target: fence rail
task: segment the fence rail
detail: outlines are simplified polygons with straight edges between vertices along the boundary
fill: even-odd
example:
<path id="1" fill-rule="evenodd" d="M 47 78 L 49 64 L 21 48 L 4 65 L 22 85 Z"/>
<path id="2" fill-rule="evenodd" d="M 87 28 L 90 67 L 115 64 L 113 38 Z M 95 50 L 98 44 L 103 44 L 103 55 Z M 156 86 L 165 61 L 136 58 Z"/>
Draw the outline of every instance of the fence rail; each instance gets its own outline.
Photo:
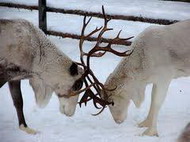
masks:
<path id="1" fill-rule="evenodd" d="M 147 17 L 134 16 L 118 15 L 114 15 L 106 14 L 108 18 L 122 20 L 135 21 L 151 23 L 166 25 L 168 25 L 176 22 L 179 20 L 173 20 L 161 19 L 145 18 Z M 94 17 L 103 18 L 103 17 L 102 13 L 96 12 L 91 12 L 80 10 L 69 10 L 61 8 L 56 8 L 48 7 L 47 5 L 46 10 L 48 12 L 53 12 L 67 14 L 73 14 L 83 16 L 90 16 Z M 10 3 L 0 2 L 0 6 L 10 7 L 15 8 L 21 8 L 31 10 L 38 10 L 38 6 L 27 5 L 19 4 Z"/>
<path id="2" fill-rule="evenodd" d="M 54 31 L 49 31 L 51 30 L 47 31 L 47 34 L 57 36 L 71 38 L 76 39 L 80 39 L 81 36 L 76 34 L 66 33 Z M 120 43 L 113 43 L 116 44 L 130 46 L 132 42 L 130 41 L 126 41 L 128 42 Z M 91 41 L 97 41 L 97 38 L 95 37 L 89 37 L 87 38 L 86 39 L 86 40 Z M 101 41 L 107 43 L 112 39 L 106 38 L 101 38 Z"/>
<path id="3" fill-rule="evenodd" d="M 58 8 L 54 8 L 46 6 L 45 0 L 39 0 L 39 6 L 29 5 L 20 4 L 12 3 L 0 2 L 0 6 L 14 8 L 20 8 L 30 10 L 39 10 L 39 27 L 47 34 L 53 35 L 56 36 L 60 36 L 64 38 L 67 37 L 67 38 L 80 39 L 80 35 L 73 34 L 69 33 L 58 32 L 54 31 L 49 31 L 47 30 L 46 17 L 46 12 L 53 12 L 67 14 L 71 14 L 83 16 L 90 16 L 99 18 L 103 18 L 103 16 L 101 13 L 95 12 L 91 12 L 79 10 L 70 10 Z M 153 23 L 157 24 L 168 25 L 177 22 L 177 20 L 158 19 L 149 18 L 143 17 L 134 16 L 118 15 L 114 15 L 106 14 L 108 18 L 120 20 L 137 21 L 142 22 Z M 86 40 L 91 41 L 96 41 L 97 38 L 93 37 L 91 37 L 86 39 Z M 106 38 L 101 41 L 106 42 L 107 42 L 111 39 L 106 39 Z"/>

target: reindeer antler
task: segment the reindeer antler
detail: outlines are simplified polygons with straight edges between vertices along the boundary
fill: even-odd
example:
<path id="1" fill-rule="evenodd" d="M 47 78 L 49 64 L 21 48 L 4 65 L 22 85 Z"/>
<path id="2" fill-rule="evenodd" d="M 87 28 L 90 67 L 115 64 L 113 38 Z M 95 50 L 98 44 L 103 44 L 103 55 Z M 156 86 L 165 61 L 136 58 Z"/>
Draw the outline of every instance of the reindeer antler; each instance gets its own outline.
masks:
<path id="1" fill-rule="evenodd" d="M 84 81 L 86 88 L 75 93 L 80 93 L 84 91 L 86 91 L 85 92 L 79 103 L 80 107 L 81 106 L 83 102 L 86 105 L 88 101 L 93 100 L 94 105 L 97 109 L 101 109 L 102 110 L 98 113 L 94 115 L 96 115 L 100 114 L 105 108 L 106 106 L 112 104 L 113 106 L 113 102 L 108 102 L 108 100 L 109 96 L 107 95 L 106 91 L 111 91 L 116 89 L 117 88 L 109 89 L 105 88 L 103 84 L 98 80 L 90 68 L 90 57 L 101 57 L 107 52 L 113 53 L 114 54 L 118 56 L 129 56 L 132 52 L 133 51 L 129 50 L 122 52 L 117 51 L 112 48 L 113 43 L 114 44 L 119 44 L 128 46 L 132 43 L 128 40 L 134 37 L 125 38 L 121 38 L 119 37 L 121 32 L 120 30 L 119 32 L 115 38 L 109 40 L 107 44 L 105 46 L 101 46 L 102 41 L 102 37 L 104 33 L 113 29 L 107 27 L 108 23 L 111 19 L 107 19 L 104 9 L 103 5 L 102 7 L 102 11 L 104 18 L 104 26 L 100 27 L 101 28 L 96 28 L 91 32 L 89 34 L 85 35 L 85 30 L 87 26 L 90 22 L 92 18 L 91 16 L 88 20 L 87 22 L 86 17 L 86 15 L 83 20 L 83 25 L 81 33 L 81 38 L 79 44 L 80 53 L 80 57 L 81 63 L 76 63 L 79 65 L 83 67 L 84 69 L 84 73 L 80 79 L 84 80 Z M 97 41 L 94 47 L 87 53 L 83 51 L 83 46 L 84 40 L 93 35 L 98 32 Z M 84 59 L 84 56 L 87 56 L 86 61 L 85 63 Z M 92 88 L 97 92 L 95 93 L 93 92 L 91 88 Z M 104 93 L 104 99 L 101 94 L 102 93 Z M 97 105 L 98 103 L 101 107 L 101 108 Z"/>

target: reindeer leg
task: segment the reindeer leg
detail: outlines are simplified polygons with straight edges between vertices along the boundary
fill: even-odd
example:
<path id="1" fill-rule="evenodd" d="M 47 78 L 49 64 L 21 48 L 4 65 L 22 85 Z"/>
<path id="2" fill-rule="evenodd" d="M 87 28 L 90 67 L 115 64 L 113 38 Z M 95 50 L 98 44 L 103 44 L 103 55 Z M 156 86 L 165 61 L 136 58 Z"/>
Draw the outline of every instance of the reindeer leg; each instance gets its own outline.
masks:
<path id="1" fill-rule="evenodd" d="M 20 80 L 18 81 L 11 81 L 7 84 L 9 84 L 10 91 L 14 105 L 16 109 L 19 123 L 19 128 L 27 133 L 32 134 L 36 134 L 36 131 L 32 129 L 30 129 L 27 125 L 25 121 L 23 110 L 23 100 L 21 91 Z"/>
<path id="2" fill-rule="evenodd" d="M 158 83 L 153 85 L 152 94 L 151 105 L 149 113 L 147 117 L 143 122 L 139 124 L 139 127 L 148 127 L 146 131 L 142 134 L 145 135 L 154 136 L 158 136 L 157 129 L 157 119 L 159 111 L 164 100 L 166 96 L 168 88 L 169 85 L 171 80 L 167 80 L 163 79 L 163 81 L 159 81 Z"/>
<path id="3" fill-rule="evenodd" d="M 0 71 L 0 89 L 7 81 L 7 80 L 4 74 L 3 73 L 2 74 L 0 69 Z"/>

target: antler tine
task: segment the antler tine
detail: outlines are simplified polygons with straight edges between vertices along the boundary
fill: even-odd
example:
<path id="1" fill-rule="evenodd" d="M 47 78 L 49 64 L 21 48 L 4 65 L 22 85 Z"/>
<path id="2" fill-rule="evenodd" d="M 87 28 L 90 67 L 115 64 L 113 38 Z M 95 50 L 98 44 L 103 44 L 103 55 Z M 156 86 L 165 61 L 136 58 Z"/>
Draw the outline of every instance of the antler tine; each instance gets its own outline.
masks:
<path id="1" fill-rule="evenodd" d="M 96 116 L 103 112 L 103 110 L 107 107 L 105 106 L 112 104 L 110 105 L 114 105 L 114 103 L 113 102 L 109 102 L 101 99 L 97 97 L 96 96 L 93 100 L 93 102 L 95 105 L 96 106 L 97 106 L 96 103 L 102 106 L 101 110 L 97 113 L 95 114 L 93 114 L 91 115 Z"/>
<path id="2" fill-rule="evenodd" d="M 102 4 L 102 11 L 104 19 L 104 26 L 108 25 L 106 24 L 112 19 L 110 18 L 108 19 L 105 13 L 104 6 Z"/>
<path id="3" fill-rule="evenodd" d="M 81 32 L 81 36 L 79 44 L 80 55 L 80 59 L 82 64 L 85 65 L 83 58 L 84 55 L 86 55 L 85 51 L 84 53 L 82 46 L 83 48 L 83 44 L 85 39 L 86 38 L 84 34 L 85 34 L 85 30 L 90 21 L 91 21 L 92 17 L 89 18 L 87 22 L 86 21 L 86 16 L 87 18 L 86 14 L 83 19 L 83 24 Z M 83 68 L 86 68 L 84 65 Z"/>
<path id="4" fill-rule="evenodd" d="M 94 114 L 91 115 L 96 116 L 102 113 L 105 108 L 104 106 L 98 113 Z"/>
<path id="5" fill-rule="evenodd" d="M 130 56 L 132 54 L 133 50 L 129 50 L 122 52 L 120 52 L 116 50 L 112 49 L 111 45 L 113 44 L 111 43 L 109 43 L 105 48 L 104 46 L 104 50 L 114 54 L 121 57 Z"/>
<path id="6" fill-rule="evenodd" d="M 96 27 L 96 29 L 89 33 L 86 37 L 89 37 L 96 33 L 102 29 L 102 25 L 100 28 Z"/>
<path id="7" fill-rule="evenodd" d="M 120 30 L 117 35 L 111 42 L 113 44 L 119 44 L 117 43 L 128 46 L 129 44 L 130 46 L 131 42 L 127 41 L 133 38 L 135 36 L 132 36 L 128 38 L 120 38 L 120 33 L 121 35 L 122 30 Z"/>
<path id="8" fill-rule="evenodd" d="M 85 30 L 90 21 L 91 21 L 92 17 L 89 18 L 87 22 L 86 21 L 86 16 L 87 18 L 86 14 L 83 19 L 83 24 L 81 32 L 81 36 L 79 46 L 81 52 L 82 50 L 82 46 L 84 41 L 86 37 L 85 34 Z"/>
<path id="9" fill-rule="evenodd" d="M 84 32 L 87 26 L 91 20 L 92 18 L 92 16 L 89 18 L 87 22 L 86 21 L 86 16 L 87 18 L 86 14 L 83 19 L 83 27 L 81 32 L 81 36 L 84 36 Z"/>
<path id="10" fill-rule="evenodd" d="M 108 31 L 113 30 L 113 28 L 107 28 L 107 26 L 108 22 L 112 19 L 108 19 L 105 13 L 104 6 L 102 6 L 102 11 L 104 19 L 104 25 L 102 29 L 98 35 L 97 40 L 97 44 L 96 42 L 95 48 L 97 45 L 98 47 L 101 42 L 101 39 L 103 34 Z"/>
<path id="11" fill-rule="evenodd" d="M 116 38 L 120 38 L 120 33 L 121 35 L 122 30 L 120 30 L 117 35 Z"/>
<path id="12" fill-rule="evenodd" d="M 93 57 L 103 57 L 101 56 L 105 55 L 106 51 L 102 52 L 94 53 L 90 56 Z"/>
<path id="13" fill-rule="evenodd" d="M 91 21 L 92 17 L 89 18 L 87 22 L 86 21 L 86 17 L 87 17 L 85 14 L 83 21 L 83 28 L 82 26 L 81 36 L 80 40 L 79 45 L 81 56 L 81 60 L 82 64 L 84 64 L 84 60 L 82 58 L 85 54 L 87 57 L 88 53 L 85 53 L 82 48 L 83 44 L 85 39 L 91 36 L 96 33 L 102 29 L 102 27 L 99 28 L 97 27 L 91 32 L 87 35 L 85 37 L 85 30 L 90 21 Z M 96 56 L 95 54 L 94 56 Z"/>
<path id="14" fill-rule="evenodd" d="M 133 38 L 135 37 L 133 36 L 126 38 L 120 38 L 120 33 L 121 35 L 122 30 L 120 30 L 117 35 L 114 39 L 125 40 L 126 41 Z"/>

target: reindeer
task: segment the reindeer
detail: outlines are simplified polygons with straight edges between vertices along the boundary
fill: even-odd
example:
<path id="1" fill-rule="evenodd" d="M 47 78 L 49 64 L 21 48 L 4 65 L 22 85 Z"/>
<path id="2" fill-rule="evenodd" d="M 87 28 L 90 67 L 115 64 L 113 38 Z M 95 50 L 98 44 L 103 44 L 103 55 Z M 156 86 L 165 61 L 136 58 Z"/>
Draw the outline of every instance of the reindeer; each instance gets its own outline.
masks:
<path id="1" fill-rule="evenodd" d="M 75 112 L 76 104 L 78 100 L 78 96 L 67 97 L 77 90 L 78 90 L 82 87 L 83 81 L 78 79 L 82 76 L 83 72 L 82 68 L 81 68 L 67 56 L 58 49 L 46 36 L 40 29 L 36 27 L 28 21 L 19 19 L 15 20 L 9 20 L 1 19 L 0 22 L 0 88 L 7 82 L 8 82 L 13 102 L 17 112 L 19 124 L 19 128 L 25 132 L 35 134 L 36 131 L 28 127 L 25 121 L 23 110 L 23 102 L 20 83 L 22 79 L 29 79 L 30 84 L 32 87 L 35 94 L 36 102 L 39 106 L 43 107 L 47 105 L 51 97 L 53 92 L 55 92 L 59 98 L 60 104 L 60 111 L 68 116 L 72 116 Z"/>
<path id="2" fill-rule="evenodd" d="M 107 91 L 107 95 L 110 96 L 110 100 L 114 102 L 114 106 L 110 105 L 109 108 L 114 119 L 116 123 L 122 123 L 126 119 L 128 107 L 130 103 L 131 99 L 137 107 L 141 107 L 140 106 L 144 99 L 144 94 L 146 85 L 153 82 L 152 96 L 151 100 L 151 104 L 149 113 L 147 117 L 143 122 L 139 124 L 139 127 L 148 127 L 148 129 L 142 134 L 151 136 L 158 135 L 157 130 L 157 119 L 159 111 L 164 100 L 166 96 L 169 85 L 172 80 L 176 78 L 189 76 L 190 74 L 190 20 L 186 20 L 169 25 L 165 26 L 152 26 L 146 29 L 140 34 L 135 38 L 131 46 L 133 53 L 129 56 L 123 59 L 109 76 L 106 81 L 104 85 L 108 88 L 112 88 L 116 87 L 116 89 L 112 91 Z"/>

